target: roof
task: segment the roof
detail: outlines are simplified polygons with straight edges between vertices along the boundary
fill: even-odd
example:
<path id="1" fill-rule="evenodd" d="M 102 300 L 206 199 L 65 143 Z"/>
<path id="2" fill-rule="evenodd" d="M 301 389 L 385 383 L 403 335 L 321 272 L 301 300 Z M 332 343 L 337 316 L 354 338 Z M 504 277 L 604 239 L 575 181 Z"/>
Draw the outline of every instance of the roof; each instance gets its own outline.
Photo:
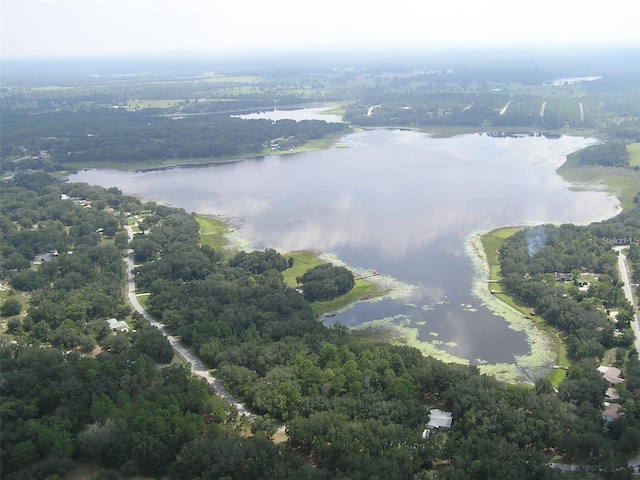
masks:
<path id="1" fill-rule="evenodd" d="M 599 366 L 598 370 L 610 384 L 618 384 L 624 382 L 624 378 L 620 378 L 621 373 L 620 369 L 615 367 Z"/>
<path id="2" fill-rule="evenodd" d="M 608 399 L 612 400 L 616 400 L 620 399 L 620 395 L 619 394 L 615 389 L 610 387 L 606 390 L 605 395 Z"/>
<path id="3" fill-rule="evenodd" d="M 128 331 L 129 327 L 127 323 L 124 321 L 118 321 L 114 318 L 107 320 L 109 327 L 111 330 L 124 331 Z"/>
<path id="4" fill-rule="evenodd" d="M 604 402 L 604 409 L 602 413 L 602 417 L 607 421 L 612 421 L 618 419 L 622 415 L 620 411 L 621 405 L 616 403 L 612 403 Z"/>
<path id="5" fill-rule="evenodd" d="M 427 424 L 427 428 L 450 428 L 452 423 L 452 413 L 444 411 L 437 409 L 431 409 L 430 412 L 430 419 Z"/>

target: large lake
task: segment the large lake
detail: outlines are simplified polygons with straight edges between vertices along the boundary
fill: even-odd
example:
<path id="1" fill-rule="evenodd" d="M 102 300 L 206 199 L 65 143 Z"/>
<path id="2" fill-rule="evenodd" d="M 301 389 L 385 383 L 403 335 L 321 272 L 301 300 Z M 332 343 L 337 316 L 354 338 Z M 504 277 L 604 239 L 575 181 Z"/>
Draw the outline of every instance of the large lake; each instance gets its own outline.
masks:
<path id="1" fill-rule="evenodd" d="M 70 176 L 70 180 L 117 187 L 125 192 L 197 212 L 221 216 L 237 226 L 237 235 L 254 248 L 272 247 L 284 251 L 308 249 L 322 252 L 362 273 L 380 272 L 374 279 L 392 289 L 390 295 L 378 301 L 359 303 L 325 322 L 338 321 L 349 326 L 380 325 L 431 355 L 447 360 L 474 364 L 505 379 L 532 379 L 549 371 L 553 360 L 545 338 L 528 322 L 493 299 L 483 281 L 483 263 L 477 253 L 477 234 L 503 226 L 555 222 L 587 223 L 615 215 L 619 209 L 618 200 L 602 192 L 573 188 L 554 172 L 569 153 L 590 144 L 595 140 L 568 136 L 553 140 L 542 137 L 497 138 L 477 134 L 435 139 L 419 132 L 395 130 L 368 130 L 346 135 L 341 141 L 342 148 L 301 154 L 279 155 L 206 167 L 140 172 L 88 170 Z"/>

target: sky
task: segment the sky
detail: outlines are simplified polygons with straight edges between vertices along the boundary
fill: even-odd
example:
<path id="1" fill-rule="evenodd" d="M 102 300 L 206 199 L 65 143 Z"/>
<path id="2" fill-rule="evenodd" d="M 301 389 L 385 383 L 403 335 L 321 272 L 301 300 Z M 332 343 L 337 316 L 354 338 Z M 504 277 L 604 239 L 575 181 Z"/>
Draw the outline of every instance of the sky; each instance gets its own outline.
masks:
<path id="1" fill-rule="evenodd" d="M 512 48 L 549 47 L 631 47 L 640 48 L 640 0 L 317 0 L 312 2 L 307 0 L 0 0 L 0 55 L 4 58 L 42 58 L 89 57 L 197 52 L 231 53 L 237 51 L 260 52 L 314 49 L 407 48 L 438 50 L 456 48 L 469 49 L 500 46 Z"/>

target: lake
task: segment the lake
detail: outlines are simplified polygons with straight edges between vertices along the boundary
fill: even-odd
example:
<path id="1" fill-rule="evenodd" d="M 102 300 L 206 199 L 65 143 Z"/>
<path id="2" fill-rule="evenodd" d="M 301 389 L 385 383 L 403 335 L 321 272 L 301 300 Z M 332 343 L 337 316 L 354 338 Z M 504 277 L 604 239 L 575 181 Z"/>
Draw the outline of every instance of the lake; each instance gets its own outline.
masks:
<path id="1" fill-rule="evenodd" d="M 325 106 L 319 107 L 313 107 L 287 110 L 283 109 L 279 110 L 275 108 L 271 110 L 255 112 L 239 115 L 231 115 L 231 117 L 235 117 L 243 119 L 268 119 L 274 121 L 286 119 L 298 121 L 305 120 L 321 120 L 334 123 L 343 123 L 342 116 L 336 114 L 326 113 L 333 108 L 337 108 L 339 105 L 329 106 Z"/>
<path id="2" fill-rule="evenodd" d="M 431 355 L 442 359 L 479 365 L 482 370 L 507 380 L 531 380 L 550 371 L 553 360 L 547 339 L 527 321 L 491 296 L 484 280 L 486 266 L 478 252 L 478 233 L 509 225 L 529 225 L 535 223 L 585 223 L 614 216 L 620 209 L 618 200 L 600 191 L 573 188 L 554 172 L 571 152 L 595 142 L 591 139 L 564 136 L 558 139 L 533 136 L 495 138 L 482 133 L 437 139 L 415 131 L 379 130 L 353 132 L 340 140 L 344 147 L 300 154 L 278 155 L 210 166 L 143 172 L 88 170 L 69 176 L 70 180 L 117 187 L 125 192 L 197 212 L 220 216 L 237 227 L 235 235 L 254 248 L 274 247 L 282 251 L 315 250 L 361 274 L 381 273 L 372 279 L 390 289 L 389 295 L 376 301 L 359 303 L 325 322 L 340 322 L 351 327 L 376 326 Z"/>

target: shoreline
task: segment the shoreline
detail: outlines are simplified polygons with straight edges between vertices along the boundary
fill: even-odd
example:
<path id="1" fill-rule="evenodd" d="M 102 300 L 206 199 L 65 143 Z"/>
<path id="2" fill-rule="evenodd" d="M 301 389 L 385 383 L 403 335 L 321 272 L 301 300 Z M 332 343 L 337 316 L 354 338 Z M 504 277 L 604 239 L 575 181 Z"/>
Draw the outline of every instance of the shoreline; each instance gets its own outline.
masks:
<path id="1" fill-rule="evenodd" d="M 419 349 L 422 353 L 447 362 L 470 364 L 475 363 L 482 372 L 492 375 L 503 381 L 513 383 L 531 382 L 542 374 L 549 375 L 556 356 L 553 351 L 553 338 L 541 329 L 536 324 L 507 302 L 492 294 L 488 285 L 489 267 L 487 255 L 481 240 L 481 233 L 487 234 L 512 227 L 504 227 L 489 232 L 472 232 L 463 242 L 465 253 L 471 258 L 476 273 L 471 280 L 471 293 L 489 310 L 506 321 L 509 329 L 524 332 L 530 353 L 514 357 L 514 361 L 507 364 L 484 364 L 478 359 L 466 359 L 455 357 L 439 347 L 442 342 L 435 339 L 431 341 L 418 341 L 418 328 L 412 328 L 399 316 L 377 320 L 350 329 L 354 331 L 369 329 L 373 327 L 385 336 L 391 336 L 390 341 L 413 346 Z M 374 285 L 375 289 L 366 291 L 364 295 L 349 299 L 337 307 L 322 308 L 321 315 L 341 312 L 360 302 L 378 301 L 387 298 L 400 298 L 409 296 L 416 286 L 403 283 L 392 277 L 381 275 L 368 278 L 366 282 Z M 226 224 L 228 228 L 224 235 L 229 243 L 226 247 L 227 251 L 237 248 L 249 251 L 253 249 L 250 240 L 241 236 L 239 225 L 232 220 L 209 215 Z M 346 266 L 357 275 L 371 274 L 371 270 L 348 266 L 335 255 L 329 252 L 313 252 L 320 260 Z M 618 207 L 615 212 L 604 213 L 603 218 L 613 217 L 622 211 L 623 205 L 618 196 Z M 597 190 L 603 190 L 596 185 L 585 185 L 585 187 Z M 227 160 L 234 163 L 248 158 L 236 158 Z M 332 137 L 334 141 L 344 137 L 343 133 Z M 527 226 L 537 225 L 541 222 L 527 222 Z M 576 185 L 568 179 L 570 189 Z M 183 163 L 174 167 L 186 167 Z M 567 159 L 561 164 L 566 167 Z M 286 255 L 294 252 L 280 252 Z M 272 152 L 277 155 L 283 152 Z"/>
<path id="2" fill-rule="evenodd" d="M 522 229 L 544 224 L 560 225 L 560 222 L 547 222 L 543 223 L 532 221 L 520 226 L 502 226 L 489 231 L 475 231 L 466 238 L 471 248 L 464 248 L 470 257 L 476 271 L 476 278 L 472 283 L 472 293 L 490 310 L 505 319 L 514 330 L 520 330 L 524 320 L 529 325 L 521 329 L 526 333 L 531 353 L 516 359 L 529 363 L 537 358 L 538 367 L 550 370 L 544 376 L 551 379 L 555 387 L 566 377 L 566 370 L 552 368 L 556 366 L 567 367 L 569 363 L 566 357 L 566 347 L 555 331 L 542 320 L 537 320 L 528 313 L 526 308 L 519 309 L 515 300 L 508 294 L 491 289 L 492 282 L 500 282 L 499 267 L 496 254 L 496 263 L 492 262 L 493 253 L 487 251 L 489 237 L 500 237 L 504 240 Z M 569 158 L 573 151 L 555 172 L 573 188 L 590 189 L 604 191 L 617 198 L 618 204 L 616 212 L 612 214 L 606 214 L 584 223 L 572 223 L 576 225 L 587 225 L 603 221 L 621 214 L 624 210 L 623 194 L 615 189 L 614 185 L 583 182 L 579 182 L 564 175 L 577 167 L 571 163 Z M 511 323 L 510 318 L 520 317 L 520 321 Z M 546 368 L 538 364 L 544 360 Z M 550 352 L 554 358 L 549 357 Z"/>

